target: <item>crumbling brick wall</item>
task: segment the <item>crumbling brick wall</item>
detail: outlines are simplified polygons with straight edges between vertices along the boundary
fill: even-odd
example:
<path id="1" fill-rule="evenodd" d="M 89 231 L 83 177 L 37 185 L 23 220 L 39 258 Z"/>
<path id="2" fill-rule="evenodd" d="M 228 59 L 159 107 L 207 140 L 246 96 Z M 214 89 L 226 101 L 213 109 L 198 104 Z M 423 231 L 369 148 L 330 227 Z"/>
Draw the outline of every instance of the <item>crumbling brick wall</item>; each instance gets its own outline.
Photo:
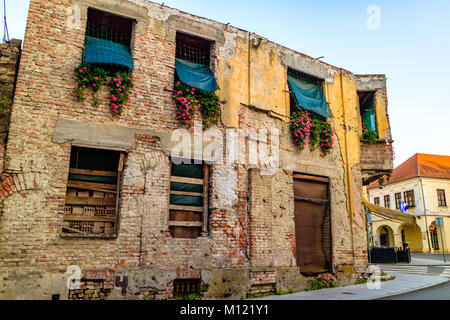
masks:
<path id="1" fill-rule="evenodd" d="M 0 99 L 6 97 L 12 100 L 14 97 L 14 92 L 16 81 L 17 70 L 19 65 L 21 52 L 21 47 L 22 41 L 14 39 L 1 44 L 0 55 Z M 11 110 L 11 106 L 7 105 L 0 105 L 0 173 L 2 172 L 6 145 L 6 140 L 9 126 Z"/>
<path id="2" fill-rule="evenodd" d="M 107 1 L 80 0 L 81 20 L 78 25 L 67 24 L 68 14 L 72 8 L 69 2 L 32 0 L 18 79 L 5 164 L 5 179 L 0 194 L 6 207 L 0 222 L 0 268 L 36 270 L 46 275 L 43 279 L 50 279 L 65 272 L 68 266 L 75 265 L 81 268 L 83 280 L 101 282 L 112 298 L 132 298 L 143 294 L 162 299 L 171 297 L 174 279 L 199 279 L 211 285 L 209 297 L 239 297 L 255 285 L 273 290 L 282 277 L 285 290 L 293 279 L 300 279 L 295 259 L 295 244 L 293 172 L 329 177 L 331 185 L 333 254 L 335 267 L 354 265 L 356 255 L 364 268 L 365 227 L 352 225 L 346 205 L 345 174 L 342 145 L 338 140 L 330 156 L 321 157 L 319 150 L 296 151 L 290 138 L 289 123 L 264 111 L 242 105 L 240 94 L 226 106 L 226 112 L 233 108 L 240 109 L 238 125 L 240 129 L 278 128 L 280 135 L 280 168 L 274 176 L 263 176 L 259 167 L 242 164 L 215 164 L 211 165 L 209 235 L 195 239 L 173 239 L 168 229 L 170 154 L 163 136 L 179 128 L 173 108 L 172 86 L 174 82 L 175 32 L 179 29 L 215 39 L 217 59 L 241 54 L 236 48 L 236 37 L 242 36 L 242 31 L 148 2 L 138 5 L 133 1 L 121 1 L 114 5 Z M 77 144 L 99 146 L 101 136 L 123 133 L 127 138 L 117 138 L 120 149 L 127 151 L 122 181 L 118 237 L 114 239 L 67 239 L 61 235 L 72 139 L 57 139 L 55 131 L 62 130 L 60 120 L 69 120 L 88 127 L 83 143 Z M 113 117 L 109 111 L 106 88 L 99 92 L 100 104 L 95 108 L 90 101 L 78 102 L 74 95 L 73 68 L 81 62 L 87 7 L 94 5 L 138 20 L 134 43 L 135 89 L 137 95 L 132 97 L 121 117 Z M 1 284 L 0 296 L 4 296 L 19 277 L 15 274 Z M 48 283 L 33 282 L 34 287 L 46 288 L 38 298 L 47 298 L 53 287 Z M 260 106 L 264 107 L 265 87 L 257 88 Z M 240 93 L 241 87 L 228 91 L 224 85 L 221 94 Z M 355 167 L 352 179 L 360 180 L 360 170 Z M 109 132 L 95 135 L 90 133 L 105 128 Z M 340 116 L 333 120 L 334 127 L 345 126 L 338 123 Z M 223 133 L 226 128 L 221 122 L 217 128 Z M 305 58 L 296 53 L 296 60 Z M 353 242 L 349 234 L 356 234 Z"/>

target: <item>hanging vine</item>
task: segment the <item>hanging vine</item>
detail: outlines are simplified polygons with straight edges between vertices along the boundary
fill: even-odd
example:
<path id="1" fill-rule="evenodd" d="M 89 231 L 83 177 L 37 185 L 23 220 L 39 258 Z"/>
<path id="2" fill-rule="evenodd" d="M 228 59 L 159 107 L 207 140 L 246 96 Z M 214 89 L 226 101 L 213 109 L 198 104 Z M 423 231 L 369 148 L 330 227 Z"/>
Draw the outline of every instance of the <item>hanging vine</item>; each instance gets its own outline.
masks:
<path id="1" fill-rule="evenodd" d="M 206 129 L 219 123 L 222 113 L 222 109 L 226 101 L 221 101 L 218 95 L 213 92 L 206 92 L 189 86 L 178 80 L 175 85 L 174 95 L 177 103 L 172 107 L 176 108 L 177 119 L 181 124 L 189 129 L 193 127 L 194 121 L 198 119 L 198 112 L 202 113 L 203 127 Z"/>
<path id="2" fill-rule="evenodd" d="M 298 109 L 300 110 L 292 114 L 292 118 L 290 122 L 290 128 L 294 143 L 299 150 L 304 150 L 308 142 L 309 142 L 312 151 L 319 147 L 325 156 L 331 153 L 331 151 L 334 145 L 334 141 L 333 137 L 335 133 L 330 123 L 321 117 L 302 109 Z"/>
<path id="3" fill-rule="evenodd" d="M 107 82 L 109 72 L 101 67 L 88 64 L 82 63 L 74 69 L 75 79 L 75 93 L 78 101 L 86 101 L 86 90 L 92 90 L 92 105 L 96 108 L 99 104 L 99 100 L 97 96 L 98 91 L 104 88 L 104 86 Z M 115 72 L 111 78 L 110 85 L 110 107 L 113 114 L 121 115 L 125 104 L 134 93 L 132 90 L 134 86 L 134 78 L 132 72 Z"/>

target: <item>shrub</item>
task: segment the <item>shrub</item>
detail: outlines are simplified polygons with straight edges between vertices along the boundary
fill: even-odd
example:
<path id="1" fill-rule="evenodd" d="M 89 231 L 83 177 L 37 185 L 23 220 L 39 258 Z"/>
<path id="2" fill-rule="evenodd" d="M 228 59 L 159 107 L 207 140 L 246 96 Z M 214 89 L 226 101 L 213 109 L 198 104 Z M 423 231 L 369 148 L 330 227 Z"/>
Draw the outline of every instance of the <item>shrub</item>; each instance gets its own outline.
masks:
<path id="1" fill-rule="evenodd" d="M 372 143 L 377 141 L 378 137 L 378 133 L 376 131 L 372 130 L 367 130 L 363 132 L 363 139 L 367 141 L 372 142 Z"/>

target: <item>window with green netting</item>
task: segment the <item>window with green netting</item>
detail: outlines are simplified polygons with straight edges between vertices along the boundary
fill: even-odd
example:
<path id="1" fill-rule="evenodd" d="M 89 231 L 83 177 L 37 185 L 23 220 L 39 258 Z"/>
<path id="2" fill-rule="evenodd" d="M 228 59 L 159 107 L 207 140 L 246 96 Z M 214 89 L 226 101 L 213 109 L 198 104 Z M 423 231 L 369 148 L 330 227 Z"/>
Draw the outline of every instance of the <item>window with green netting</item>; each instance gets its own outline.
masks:
<path id="1" fill-rule="evenodd" d="M 131 47 L 135 20 L 99 10 L 91 8 L 89 8 L 85 39 L 84 54 L 84 63 L 98 65 L 104 69 L 113 73 L 120 71 L 128 71 L 134 68 Z"/>

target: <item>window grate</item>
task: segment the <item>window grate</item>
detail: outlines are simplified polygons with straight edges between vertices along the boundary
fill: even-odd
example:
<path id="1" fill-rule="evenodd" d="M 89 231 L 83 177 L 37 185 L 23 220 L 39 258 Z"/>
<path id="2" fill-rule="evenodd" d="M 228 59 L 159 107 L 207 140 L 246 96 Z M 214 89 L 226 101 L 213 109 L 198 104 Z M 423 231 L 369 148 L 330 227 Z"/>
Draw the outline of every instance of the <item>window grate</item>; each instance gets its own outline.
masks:
<path id="1" fill-rule="evenodd" d="M 201 279 L 178 279 L 174 280 L 174 291 L 173 293 L 174 297 L 182 297 L 193 294 L 200 294 L 201 292 Z"/>
<path id="2" fill-rule="evenodd" d="M 299 80 L 312 84 L 319 86 L 322 86 L 324 81 L 324 80 L 321 79 L 305 73 L 292 69 L 289 68 L 288 71 L 288 75 L 289 75 L 298 79 Z"/>
<path id="3" fill-rule="evenodd" d="M 177 33 L 176 38 L 176 58 L 188 61 L 193 63 L 205 65 L 209 66 L 211 58 L 211 42 L 200 38 L 191 36 L 181 33 Z"/>
<path id="4" fill-rule="evenodd" d="M 86 36 L 102 39 L 125 45 L 129 47 L 131 46 L 132 32 L 134 22 L 132 19 L 126 18 L 98 10 L 90 8 L 88 12 L 88 18 L 86 32 Z"/>

